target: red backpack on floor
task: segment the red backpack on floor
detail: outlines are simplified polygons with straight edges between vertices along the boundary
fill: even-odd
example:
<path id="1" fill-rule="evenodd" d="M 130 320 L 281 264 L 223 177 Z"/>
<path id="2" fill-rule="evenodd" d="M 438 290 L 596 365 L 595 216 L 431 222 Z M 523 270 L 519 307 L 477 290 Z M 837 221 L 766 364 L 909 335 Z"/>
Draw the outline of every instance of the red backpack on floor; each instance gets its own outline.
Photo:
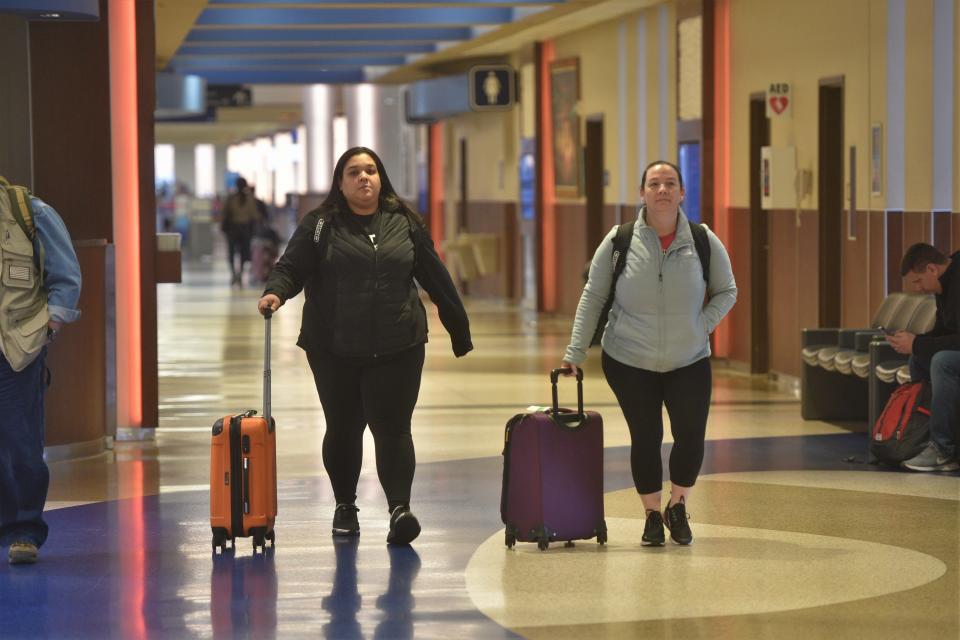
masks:
<path id="1" fill-rule="evenodd" d="M 931 396 L 931 388 L 927 382 L 902 384 L 892 394 L 871 432 L 870 451 L 879 461 L 894 464 L 898 464 L 913 457 L 921 452 L 929 439 L 929 427 Z"/>

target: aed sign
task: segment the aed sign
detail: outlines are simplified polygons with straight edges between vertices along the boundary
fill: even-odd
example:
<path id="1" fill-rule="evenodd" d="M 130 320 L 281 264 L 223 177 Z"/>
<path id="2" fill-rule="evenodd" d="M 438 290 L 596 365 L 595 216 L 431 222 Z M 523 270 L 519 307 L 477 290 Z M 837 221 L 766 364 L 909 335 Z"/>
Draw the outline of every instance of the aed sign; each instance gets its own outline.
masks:
<path id="1" fill-rule="evenodd" d="M 791 85 L 788 83 L 771 83 L 766 94 L 766 117 L 771 119 L 783 116 L 790 116 L 792 104 Z"/>
<path id="2" fill-rule="evenodd" d="M 469 99 L 470 108 L 475 111 L 498 110 L 506 110 L 512 108 L 516 100 L 515 91 L 514 69 L 508 65 L 482 65 L 471 68 L 469 72 L 469 84 L 470 88 Z"/>

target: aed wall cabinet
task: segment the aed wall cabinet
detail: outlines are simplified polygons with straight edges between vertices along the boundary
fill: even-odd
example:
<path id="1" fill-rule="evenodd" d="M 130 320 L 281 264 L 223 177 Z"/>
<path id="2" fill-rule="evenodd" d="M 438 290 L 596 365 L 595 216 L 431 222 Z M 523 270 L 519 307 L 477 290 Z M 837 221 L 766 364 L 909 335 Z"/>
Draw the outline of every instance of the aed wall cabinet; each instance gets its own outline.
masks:
<path id="1" fill-rule="evenodd" d="M 796 147 L 783 147 L 763 146 L 761 150 L 761 174 L 760 178 L 761 190 L 761 206 L 763 210 L 780 209 L 794 209 L 797 205 L 796 174 Z"/>

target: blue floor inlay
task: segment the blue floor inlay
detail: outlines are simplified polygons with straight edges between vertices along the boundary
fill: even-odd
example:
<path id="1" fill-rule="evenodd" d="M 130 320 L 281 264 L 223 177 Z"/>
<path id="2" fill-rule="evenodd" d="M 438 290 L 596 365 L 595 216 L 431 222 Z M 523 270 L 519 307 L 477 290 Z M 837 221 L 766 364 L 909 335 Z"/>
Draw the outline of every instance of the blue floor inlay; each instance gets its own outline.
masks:
<path id="1" fill-rule="evenodd" d="M 65 508 L 46 514 L 52 532 L 36 566 L 0 567 L 0 617 L 3 637 L 285 637 L 306 635 L 342 638 L 471 637 L 517 638 L 475 609 L 465 588 L 464 571 L 477 546 L 501 528 L 499 516 L 501 457 L 493 457 L 418 465 L 413 506 L 425 529 L 412 548 L 388 549 L 385 543 L 387 516 L 384 499 L 372 468 L 362 476 L 358 502 L 362 534 L 360 539 L 332 542 L 329 534 L 334 500 L 326 478 L 281 481 L 276 550 L 253 557 L 249 539 L 238 540 L 237 554 L 211 555 L 207 494 L 200 490 Z M 872 466 L 843 462 L 850 455 L 864 458 L 865 434 L 745 439 L 707 442 L 703 473 L 775 470 L 877 470 Z M 605 451 L 605 490 L 611 491 L 632 487 L 628 446 Z"/>

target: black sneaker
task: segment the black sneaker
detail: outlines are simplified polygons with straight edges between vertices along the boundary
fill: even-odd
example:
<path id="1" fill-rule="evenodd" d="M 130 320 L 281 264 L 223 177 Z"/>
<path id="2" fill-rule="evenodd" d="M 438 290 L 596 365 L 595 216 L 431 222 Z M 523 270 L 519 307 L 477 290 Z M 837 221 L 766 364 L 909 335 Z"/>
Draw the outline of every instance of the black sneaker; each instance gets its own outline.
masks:
<path id="1" fill-rule="evenodd" d="M 360 510 L 353 504 L 342 503 L 337 505 L 333 519 L 332 534 L 339 536 L 354 536 L 359 535 L 360 531 L 357 513 Z"/>
<path id="2" fill-rule="evenodd" d="M 408 544 L 418 537 L 421 531 L 421 527 L 419 521 L 407 506 L 396 506 L 391 513 L 389 532 L 387 538 L 387 544 L 393 544 L 404 545 Z"/>
<path id="3" fill-rule="evenodd" d="M 691 544 L 693 539 L 691 531 L 688 522 L 689 516 L 686 512 L 684 503 L 681 502 L 664 509 L 664 519 L 666 526 L 670 531 L 670 537 L 676 544 L 685 545 Z"/>
<path id="4" fill-rule="evenodd" d="M 647 514 L 645 527 L 641 542 L 642 546 L 663 546 L 665 542 L 664 525 L 663 518 L 659 512 L 651 509 Z"/>

